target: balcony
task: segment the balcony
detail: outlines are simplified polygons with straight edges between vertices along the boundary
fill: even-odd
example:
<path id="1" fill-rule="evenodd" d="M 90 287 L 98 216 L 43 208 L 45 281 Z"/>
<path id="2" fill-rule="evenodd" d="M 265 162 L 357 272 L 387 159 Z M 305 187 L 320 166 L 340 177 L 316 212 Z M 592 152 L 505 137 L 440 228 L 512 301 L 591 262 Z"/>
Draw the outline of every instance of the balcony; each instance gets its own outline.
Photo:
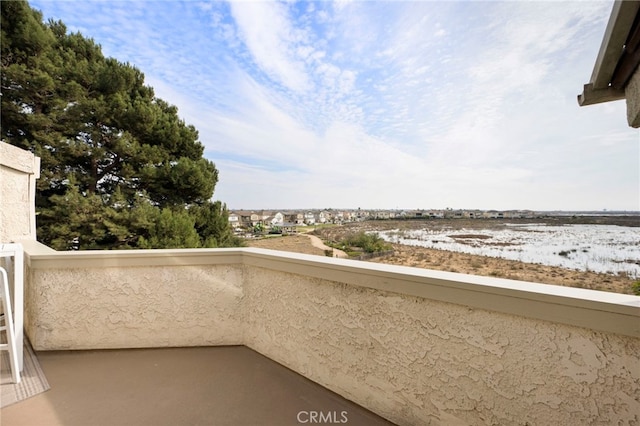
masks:
<path id="1" fill-rule="evenodd" d="M 286 367 L 255 386 L 268 388 L 275 377 L 292 374 L 283 395 L 301 395 L 299 385 L 317 390 L 319 397 L 316 410 L 340 410 L 346 403 L 353 414 L 361 407 L 398 425 L 447 424 L 633 424 L 640 412 L 640 297 L 485 277 L 250 248 L 117 251 L 56 252 L 34 242 L 25 245 L 25 329 L 35 349 L 41 353 L 45 372 L 49 367 L 62 380 L 82 364 L 71 360 L 83 354 L 117 354 L 105 368 L 104 377 L 120 372 L 137 353 L 155 357 L 166 351 L 175 351 L 176 356 L 161 365 L 179 364 L 194 356 L 190 351 L 228 351 L 229 371 L 218 383 L 213 377 L 192 388 L 182 404 L 188 411 L 201 410 L 204 404 L 228 404 L 237 415 L 258 412 L 265 404 L 248 385 L 239 385 L 229 378 L 249 373 L 254 361 L 234 367 L 235 360 L 246 356 L 275 367 Z M 69 399 L 59 398 L 52 389 L 48 409 L 55 413 L 80 405 L 89 397 L 82 382 L 68 379 Z M 18 418 L 32 412 L 29 400 L 2 411 Z M 174 409 L 151 398 L 156 413 L 167 419 Z M 362 409 L 363 424 L 383 421 Z M 206 362 L 194 361 L 200 372 L 209 369 Z M 140 392 L 155 395 L 156 385 Z M 304 423 L 290 416 L 287 424 Z M 282 424 L 277 419 L 256 424 Z M 355 413 L 348 423 L 359 424 Z M 183 349 L 137 349 L 175 347 Z M 262 394 L 273 398 L 274 390 Z"/>
<path id="2" fill-rule="evenodd" d="M 238 426 L 247 425 L 295 425 L 321 415 L 339 420 L 346 419 L 350 425 L 392 425 L 387 421 L 244 346 L 226 346 L 222 347 L 207 347 L 86 351 L 55 351 L 39 352 L 38 358 L 51 387 L 49 391 L 2 409 L 1 418 L 3 425 L 119 426 L 204 425 Z"/>

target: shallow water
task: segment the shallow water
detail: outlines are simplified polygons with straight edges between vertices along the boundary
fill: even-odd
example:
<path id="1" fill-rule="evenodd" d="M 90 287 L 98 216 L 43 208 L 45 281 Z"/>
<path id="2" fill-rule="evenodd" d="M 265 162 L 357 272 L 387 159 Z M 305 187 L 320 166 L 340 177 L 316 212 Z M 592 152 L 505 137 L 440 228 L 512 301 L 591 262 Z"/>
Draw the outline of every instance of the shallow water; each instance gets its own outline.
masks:
<path id="1" fill-rule="evenodd" d="M 633 278 L 640 278 L 640 228 L 611 225 L 578 225 L 508 224 L 503 229 L 445 229 L 393 230 L 377 232 L 381 237 L 390 242 L 508 259 L 578 270 L 589 271 L 619 275 L 625 274 Z"/>

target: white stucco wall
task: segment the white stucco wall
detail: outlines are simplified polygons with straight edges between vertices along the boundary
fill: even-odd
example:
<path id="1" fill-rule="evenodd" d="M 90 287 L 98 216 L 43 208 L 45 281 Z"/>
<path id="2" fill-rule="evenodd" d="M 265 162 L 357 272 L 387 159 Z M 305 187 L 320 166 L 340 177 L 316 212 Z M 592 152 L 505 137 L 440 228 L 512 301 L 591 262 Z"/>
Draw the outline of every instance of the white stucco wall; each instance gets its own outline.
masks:
<path id="1" fill-rule="evenodd" d="M 36 240 L 35 217 L 35 181 L 39 177 L 40 159 L 29 152 L 0 141 L 0 243 L 26 239 L 31 240 Z"/>
<path id="2" fill-rule="evenodd" d="M 640 412 L 640 297 L 385 265 L 255 249 L 158 250 L 54 253 L 27 248 L 27 332 L 36 350 L 243 344 L 400 425 L 513 424 L 634 424 Z"/>

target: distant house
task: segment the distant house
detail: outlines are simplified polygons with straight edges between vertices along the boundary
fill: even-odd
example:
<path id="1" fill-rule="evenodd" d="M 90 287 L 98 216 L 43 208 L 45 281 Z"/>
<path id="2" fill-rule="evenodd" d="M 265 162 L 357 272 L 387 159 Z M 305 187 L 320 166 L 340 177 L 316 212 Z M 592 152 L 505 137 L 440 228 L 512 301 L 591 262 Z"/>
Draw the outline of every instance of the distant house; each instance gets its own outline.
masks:
<path id="1" fill-rule="evenodd" d="M 354 220 L 355 220 L 355 215 L 353 212 L 349 211 L 344 211 L 339 213 L 339 217 L 340 217 L 342 221 L 346 222 L 350 222 Z"/>
<path id="2" fill-rule="evenodd" d="M 388 211 L 376 211 L 374 214 L 375 219 L 390 219 L 390 212 Z"/>
<path id="3" fill-rule="evenodd" d="M 358 221 L 362 221 L 368 219 L 370 215 L 370 212 L 362 209 L 358 208 L 358 210 L 354 212 L 351 213 L 351 216 L 352 220 Z"/>
<path id="4" fill-rule="evenodd" d="M 304 214 L 300 212 L 285 212 L 283 213 L 284 217 L 284 221 L 294 223 L 298 225 L 303 225 L 304 223 Z"/>
<path id="5" fill-rule="evenodd" d="M 320 223 L 327 223 L 328 221 L 327 219 L 329 215 L 328 214 L 326 211 L 319 211 L 317 215 L 317 222 Z"/>
<path id="6" fill-rule="evenodd" d="M 230 217 L 231 219 L 231 215 L 235 215 L 238 219 L 239 226 L 247 228 L 252 228 L 259 224 L 263 224 L 262 215 L 252 211 L 238 210 L 231 212 Z"/>
<path id="7" fill-rule="evenodd" d="M 463 216 L 466 218 L 473 219 L 480 218 L 483 216 L 481 212 L 477 210 L 467 210 L 469 211 L 464 211 L 464 212 Z"/>
<path id="8" fill-rule="evenodd" d="M 585 84 L 582 92 L 578 97 L 579 106 L 583 106 L 612 101 L 626 99 L 627 111 L 627 120 L 630 127 L 640 128 L 640 1 L 624 1 L 616 0 L 614 4 L 589 83 Z"/>
<path id="9" fill-rule="evenodd" d="M 233 229 L 234 228 L 240 227 L 241 223 L 240 222 L 240 217 L 237 213 L 231 212 L 228 217 L 228 220 Z"/>
<path id="10" fill-rule="evenodd" d="M 266 210 L 259 210 L 261 211 L 252 212 L 252 222 L 255 222 L 253 226 L 258 225 L 269 225 L 271 221 L 273 218 L 274 213 L 270 211 Z M 257 219 L 254 218 L 257 217 Z"/>
<path id="11" fill-rule="evenodd" d="M 329 223 L 333 222 L 334 215 L 332 211 L 324 210 L 318 213 L 318 222 L 321 223 Z"/>
<path id="12" fill-rule="evenodd" d="M 316 217 L 314 213 L 312 212 L 308 212 L 304 214 L 304 223 L 308 225 L 314 225 L 316 222 Z"/>
<path id="13" fill-rule="evenodd" d="M 484 211 L 483 217 L 487 218 L 494 219 L 498 218 L 498 211 L 494 210 Z"/>

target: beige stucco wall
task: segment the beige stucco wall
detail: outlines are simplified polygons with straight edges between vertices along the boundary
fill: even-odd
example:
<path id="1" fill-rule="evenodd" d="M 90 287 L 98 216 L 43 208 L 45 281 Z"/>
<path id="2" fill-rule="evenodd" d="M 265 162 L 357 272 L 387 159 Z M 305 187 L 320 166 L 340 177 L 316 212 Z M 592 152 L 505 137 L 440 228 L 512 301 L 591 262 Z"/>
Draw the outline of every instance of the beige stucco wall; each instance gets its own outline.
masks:
<path id="1" fill-rule="evenodd" d="M 625 88 L 625 93 L 627 108 L 627 117 L 629 126 L 636 128 L 640 127 L 640 68 L 639 66 Z"/>
<path id="2" fill-rule="evenodd" d="M 0 141 L 0 242 L 8 242 L 25 239 L 36 240 L 35 218 L 35 181 L 39 177 L 40 159 L 29 152 Z"/>
<path id="3" fill-rule="evenodd" d="M 400 425 L 511 424 L 634 424 L 640 411 L 640 297 L 385 265 L 255 249 L 159 250 L 54 253 L 27 248 L 27 332 L 36 350 L 243 344 Z"/>
<path id="4" fill-rule="evenodd" d="M 25 329 L 35 350 L 128 348 L 147 347 L 229 345 L 242 344 L 242 321 L 240 308 L 243 296 L 242 283 L 242 269 L 241 265 L 175 264 L 115 267 L 111 265 L 88 267 L 63 261 L 57 267 L 42 269 L 28 267 L 25 291 Z"/>
<path id="5" fill-rule="evenodd" d="M 640 412 L 640 339 L 592 331 L 587 329 L 482 310 L 453 304 L 258 268 L 249 268 L 245 274 L 244 289 L 246 301 L 245 344 L 263 354 L 401 425 L 514 424 L 549 425 L 608 424 L 633 424 Z"/>

